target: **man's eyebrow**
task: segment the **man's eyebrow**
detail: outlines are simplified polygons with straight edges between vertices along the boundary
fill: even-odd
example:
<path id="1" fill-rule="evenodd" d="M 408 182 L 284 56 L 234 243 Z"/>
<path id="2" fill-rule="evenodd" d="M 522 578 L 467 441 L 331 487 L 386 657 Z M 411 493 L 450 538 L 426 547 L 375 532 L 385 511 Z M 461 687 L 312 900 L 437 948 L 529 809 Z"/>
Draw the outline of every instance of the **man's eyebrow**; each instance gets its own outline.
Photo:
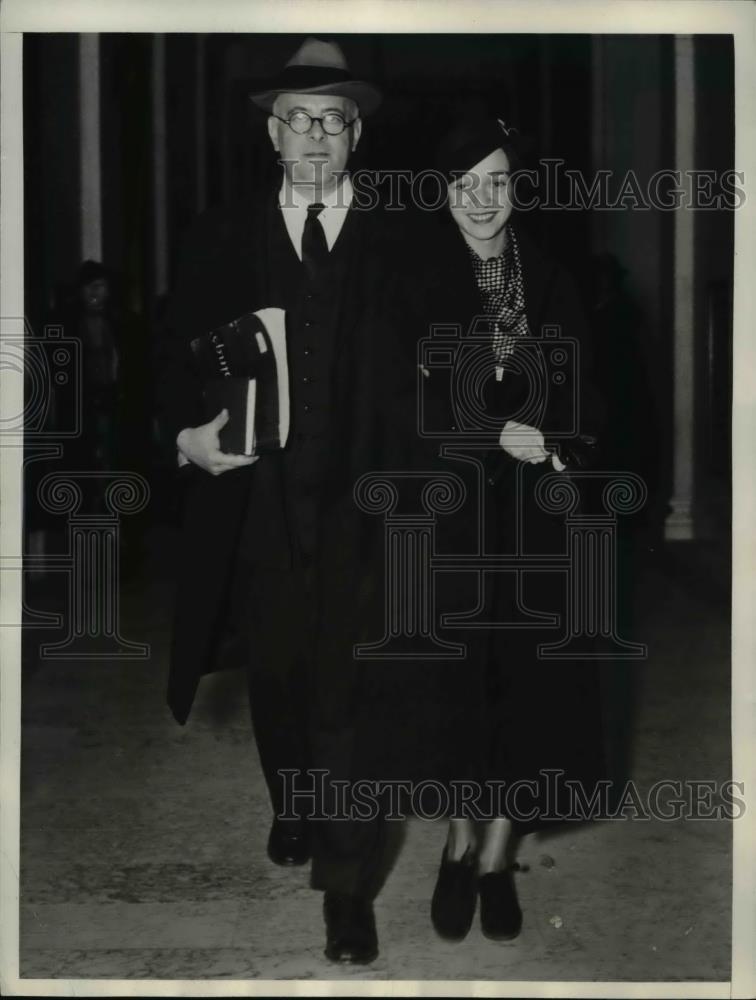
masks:
<path id="1" fill-rule="evenodd" d="M 345 117 L 346 113 L 344 109 L 336 107 L 329 107 L 321 110 L 320 114 L 337 113 Z M 297 105 L 289 109 L 288 113 L 292 113 L 298 111 L 302 111 L 312 116 L 312 113 L 305 106 Z"/>

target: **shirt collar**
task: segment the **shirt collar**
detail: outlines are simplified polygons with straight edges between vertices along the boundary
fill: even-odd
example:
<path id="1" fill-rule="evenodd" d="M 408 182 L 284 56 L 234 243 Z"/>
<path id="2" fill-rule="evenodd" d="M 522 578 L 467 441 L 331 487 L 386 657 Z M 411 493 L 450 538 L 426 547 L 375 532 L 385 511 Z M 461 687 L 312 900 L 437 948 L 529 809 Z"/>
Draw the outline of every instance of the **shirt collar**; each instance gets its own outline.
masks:
<path id="1" fill-rule="evenodd" d="M 345 174 L 340 185 L 323 198 L 324 209 L 319 213 L 318 218 L 324 232 L 328 249 L 332 249 L 342 229 L 353 198 L 353 189 L 350 178 Z M 290 185 L 285 176 L 279 192 L 278 201 L 286 228 L 293 246 L 298 256 L 302 257 L 301 245 L 307 214 L 307 209 L 311 203 L 297 188 Z"/>
<path id="2" fill-rule="evenodd" d="M 349 175 L 344 175 L 341 184 L 320 199 L 320 202 L 326 206 L 324 212 L 330 209 L 345 211 L 350 207 L 353 199 L 353 189 Z M 291 185 L 285 175 L 278 196 L 279 205 L 285 210 L 296 209 L 306 211 L 313 200 L 306 198 L 301 188 Z"/>

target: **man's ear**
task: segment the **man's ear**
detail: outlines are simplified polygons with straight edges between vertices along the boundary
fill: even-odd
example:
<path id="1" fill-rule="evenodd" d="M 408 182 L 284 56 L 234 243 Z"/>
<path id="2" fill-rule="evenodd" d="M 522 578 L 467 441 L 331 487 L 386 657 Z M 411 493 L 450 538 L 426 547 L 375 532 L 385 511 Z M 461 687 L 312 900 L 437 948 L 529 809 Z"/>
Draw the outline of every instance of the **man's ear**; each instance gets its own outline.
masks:
<path id="1" fill-rule="evenodd" d="M 267 120 L 268 133 L 275 151 L 279 153 L 278 128 L 279 123 L 278 119 L 271 115 L 270 115 Z"/>
<path id="2" fill-rule="evenodd" d="M 351 151 L 355 150 L 360 139 L 362 128 L 362 120 L 358 116 L 353 123 L 352 128 L 352 138 Z"/>

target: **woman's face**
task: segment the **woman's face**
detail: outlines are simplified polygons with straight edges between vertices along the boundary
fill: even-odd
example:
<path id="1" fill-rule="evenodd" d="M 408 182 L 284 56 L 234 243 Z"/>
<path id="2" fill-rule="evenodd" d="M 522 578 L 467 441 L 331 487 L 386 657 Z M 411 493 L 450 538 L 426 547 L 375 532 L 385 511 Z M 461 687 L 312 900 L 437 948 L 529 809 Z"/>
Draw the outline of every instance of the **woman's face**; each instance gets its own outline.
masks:
<path id="1" fill-rule="evenodd" d="M 449 185 L 448 191 L 449 207 L 454 220 L 463 233 L 476 240 L 485 241 L 493 239 L 503 230 L 512 212 L 512 205 L 507 191 L 510 178 L 510 162 L 503 149 L 496 149 L 464 175 Z"/>

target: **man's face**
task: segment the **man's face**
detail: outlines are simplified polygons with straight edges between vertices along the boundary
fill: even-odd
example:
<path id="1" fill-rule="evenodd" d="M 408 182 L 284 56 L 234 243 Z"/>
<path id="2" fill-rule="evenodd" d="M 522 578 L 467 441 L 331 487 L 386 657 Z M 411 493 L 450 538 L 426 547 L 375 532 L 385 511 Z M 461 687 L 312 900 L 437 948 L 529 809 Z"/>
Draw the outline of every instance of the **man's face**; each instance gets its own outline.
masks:
<path id="1" fill-rule="evenodd" d="M 506 153 L 501 149 L 497 149 L 455 182 L 449 185 L 449 206 L 454 220 L 461 230 L 475 240 L 484 241 L 492 239 L 502 231 L 512 213 L 512 204 L 509 197 L 510 164 Z"/>
<path id="2" fill-rule="evenodd" d="M 351 152 L 356 148 L 361 132 L 361 121 L 358 117 L 354 123 L 338 135 L 329 135 L 324 131 L 320 122 L 313 122 L 310 131 L 304 134 L 296 134 L 288 124 L 271 115 L 268 120 L 269 135 L 290 182 L 313 192 L 313 201 L 324 192 L 331 191 L 339 182 L 340 172 L 344 171 Z M 354 119 L 357 113 L 354 103 L 347 98 L 329 95 L 297 94 L 282 94 L 276 101 L 275 114 L 286 120 L 294 111 L 303 111 L 314 117 L 321 117 L 329 112 L 337 112 L 346 122 Z"/>

